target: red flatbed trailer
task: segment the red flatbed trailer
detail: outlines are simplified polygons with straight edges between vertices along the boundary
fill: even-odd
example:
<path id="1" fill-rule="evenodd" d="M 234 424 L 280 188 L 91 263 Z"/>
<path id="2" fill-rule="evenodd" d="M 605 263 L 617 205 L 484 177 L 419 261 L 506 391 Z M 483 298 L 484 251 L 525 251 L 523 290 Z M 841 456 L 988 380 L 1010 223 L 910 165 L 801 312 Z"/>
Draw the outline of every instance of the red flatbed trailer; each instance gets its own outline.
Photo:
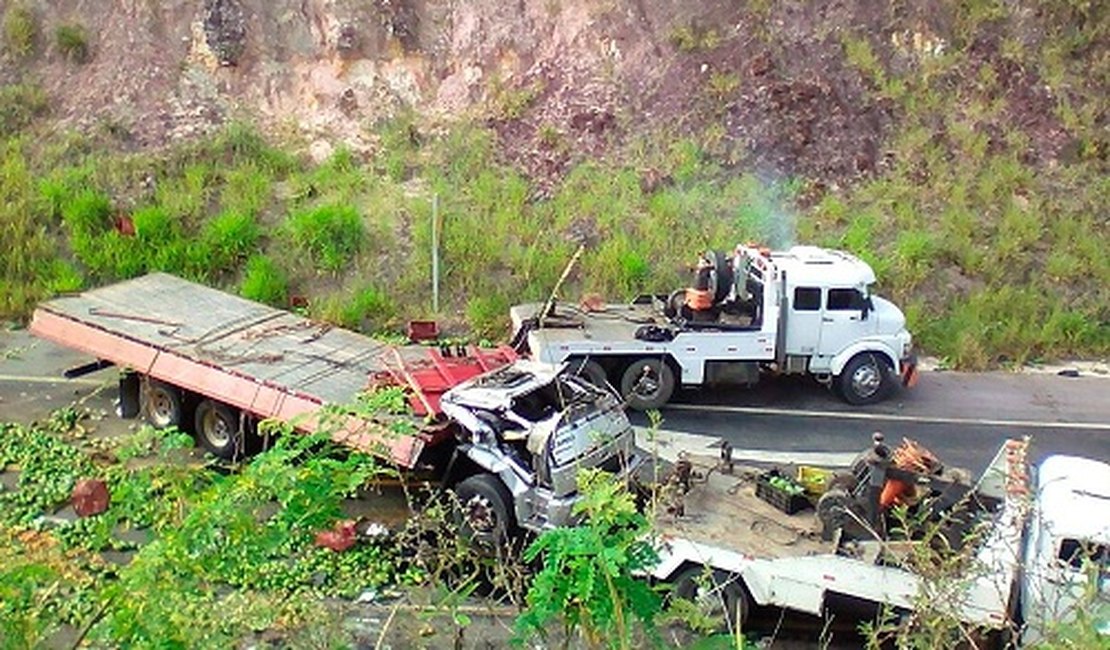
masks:
<path id="1" fill-rule="evenodd" d="M 413 386 L 413 401 L 418 413 L 436 415 L 439 392 L 471 376 L 513 360 L 495 352 L 464 358 L 443 356 L 420 346 L 393 347 L 370 338 L 162 273 L 152 274 L 45 302 L 34 313 L 30 327 L 33 334 L 147 376 L 218 401 L 258 418 L 272 418 L 293 424 L 298 430 L 312 432 L 321 428 L 322 418 L 314 416 L 325 406 L 354 404 L 359 393 L 385 377 Z M 402 467 L 413 468 L 425 446 L 436 441 L 435 426 L 413 435 L 397 434 L 384 422 L 346 415 L 326 419 L 334 440 L 388 459 Z"/>

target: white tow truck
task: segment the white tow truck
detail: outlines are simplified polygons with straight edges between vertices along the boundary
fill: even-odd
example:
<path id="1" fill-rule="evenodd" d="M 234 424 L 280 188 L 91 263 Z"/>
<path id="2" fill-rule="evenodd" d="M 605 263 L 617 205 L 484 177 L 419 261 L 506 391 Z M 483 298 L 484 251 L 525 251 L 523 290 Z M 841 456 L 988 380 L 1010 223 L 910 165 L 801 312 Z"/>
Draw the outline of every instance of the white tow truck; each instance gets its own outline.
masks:
<path id="1" fill-rule="evenodd" d="M 851 404 L 869 404 L 886 398 L 899 382 L 910 387 L 916 380 L 916 361 L 902 311 L 889 301 L 870 292 L 876 278 L 869 264 L 846 252 L 802 245 L 778 252 L 741 244 L 729 255 L 714 251 L 701 255 L 693 287 L 664 296 L 642 296 L 630 304 L 525 304 L 512 307 L 513 345 L 542 361 L 556 364 L 568 361 L 593 382 L 610 381 L 635 410 L 658 408 L 670 399 L 676 387 L 720 383 L 755 384 L 764 370 L 782 374 L 808 374 L 832 388 Z"/>
<path id="2" fill-rule="evenodd" d="M 786 467 L 773 480 L 765 470 L 741 469 L 730 474 L 717 459 L 683 451 L 679 498 L 657 517 L 661 561 L 652 572 L 655 578 L 672 583 L 676 594 L 707 606 L 734 626 L 743 624 L 754 606 L 769 606 L 824 617 L 847 613 L 852 618 L 869 617 L 885 611 L 910 624 L 923 607 L 960 621 L 985 639 L 1028 645 L 1052 636 L 1053 626 L 1075 618 L 1079 607 L 1110 643 L 1110 464 L 1072 456 L 1050 456 L 1034 469 L 1027 464 L 1028 440 L 1007 440 L 983 474 L 974 482 L 966 471 L 945 468 L 934 459 L 906 464 L 905 446 L 891 451 L 880 439 L 842 474 L 831 473 L 824 494 L 795 511 L 806 498 L 771 486 L 789 473 Z M 892 516 L 892 504 L 905 497 L 908 517 L 921 526 L 908 536 Z M 959 561 L 934 562 L 944 551 L 921 551 L 930 543 L 934 549 L 948 546 Z"/>

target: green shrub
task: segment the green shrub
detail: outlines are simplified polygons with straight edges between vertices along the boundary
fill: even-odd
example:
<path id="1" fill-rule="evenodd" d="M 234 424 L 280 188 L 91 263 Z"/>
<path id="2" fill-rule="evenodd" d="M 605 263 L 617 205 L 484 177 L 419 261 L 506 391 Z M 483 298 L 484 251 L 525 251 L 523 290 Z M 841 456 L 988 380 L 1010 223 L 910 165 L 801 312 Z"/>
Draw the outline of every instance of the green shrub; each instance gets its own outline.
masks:
<path id="1" fill-rule="evenodd" d="M 349 294 L 342 294 L 329 297 L 315 305 L 313 311 L 313 317 L 350 329 L 371 332 L 381 330 L 395 315 L 396 309 L 390 298 L 374 286 L 368 286 Z"/>
<path id="2" fill-rule="evenodd" d="M 229 212 L 224 212 L 204 224 L 200 237 L 202 243 L 209 257 L 209 264 L 214 269 L 223 270 L 227 269 L 256 250 L 261 236 L 261 229 L 252 215 Z"/>
<path id="3" fill-rule="evenodd" d="M 59 25 L 55 31 L 55 39 L 59 52 L 68 60 L 75 63 L 85 63 L 88 59 L 88 45 L 86 32 L 83 26 L 75 24 Z"/>
<path id="4" fill-rule="evenodd" d="M 22 83 L 0 86 L 0 137 L 8 137 L 22 131 L 36 118 L 46 113 L 48 108 L 46 95 L 38 85 Z"/>
<path id="5" fill-rule="evenodd" d="M 156 246 L 173 242 L 181 237 L 180 227 L 176 220 L 163 208 L 159 206 L 149 206 L 135 210 L 130 216 L 135 229 L 135 235 L 148 246 Z"/>
<path id="6" fill-rule="evenodd" d="M 15 2 L 8 7 L 4 14 L 3 25 L 4 45 L 8 53 L 17 58 L 25 58 L 33 54 L 38 33 L 38 27 L 37 20 L 32 10 L 22 2 Z"/>
<path id="7" fill-rule="evenodd" d="M 284 306 L 288 300 L 288 280 L 284 271 L 269 257 L 262 255 L 254 255 L 247 261 L 240 289 L 240 295 L 249 299 L 277 306 Z"/>
<path id="8" fill-rule="evenodd" d="M 287 219 L 286 227 L 293 241 L 297 246 L 311 255 L 318 268 L 328 271 L 338 271 L 348 264 L 361 247 L 365 236 L 365 226 L 360 215 L 353 207 L 337 205 L 326 205 L 295 213 Z"/>
<path id="9" fill-rule="evenodd" d="M 496 340 L 504 338 L 507 332 L 506 318 L 511 302 L 507 295 L 501 292 L 490 291 L 479 295 L 472 295 L 467 302 L 465 311 L 468 325 L 474 336 L 479 339 Z"/>

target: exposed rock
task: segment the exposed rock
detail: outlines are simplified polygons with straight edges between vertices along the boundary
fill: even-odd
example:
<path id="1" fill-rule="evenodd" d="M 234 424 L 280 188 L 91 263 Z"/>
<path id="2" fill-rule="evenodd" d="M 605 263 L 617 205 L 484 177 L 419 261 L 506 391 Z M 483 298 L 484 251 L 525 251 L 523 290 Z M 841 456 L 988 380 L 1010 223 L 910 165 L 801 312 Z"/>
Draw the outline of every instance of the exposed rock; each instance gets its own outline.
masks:
<path id="1" fill-rule="evenodd" d="M 245 48 L 246 36 L 246 25 L 243 10 L 238 0 L 205 0 L 203 24 L 206 42 L 222 66 L 237 66 Z"/>

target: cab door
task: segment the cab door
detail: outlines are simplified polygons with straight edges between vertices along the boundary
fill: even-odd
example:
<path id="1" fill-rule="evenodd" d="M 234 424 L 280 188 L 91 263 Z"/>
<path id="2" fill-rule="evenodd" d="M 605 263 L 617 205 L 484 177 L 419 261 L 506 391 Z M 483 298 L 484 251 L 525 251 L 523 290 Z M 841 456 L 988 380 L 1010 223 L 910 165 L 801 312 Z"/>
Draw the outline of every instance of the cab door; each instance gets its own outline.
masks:
<path id="1" fill-rule="evenodd" d="M 785 342 L 785 355 L 814 356 L 818 354 L 822 329 L 822 305 L 824 300 L 822 288 L 813 286 L 795 286 L 791 292 L 788 303 L 785 307 L 788 311 L 785 321 L 786 325 Z"/>
<path id="2" fill-rule="evenodd" d="M 821 312 L 819 355 L 831 358 L 860 339 L 876 331 L 874 318 L 869 316 L 867 299 L 859 289 L 854 287 L 835 287 L 826 289 Z"/>

